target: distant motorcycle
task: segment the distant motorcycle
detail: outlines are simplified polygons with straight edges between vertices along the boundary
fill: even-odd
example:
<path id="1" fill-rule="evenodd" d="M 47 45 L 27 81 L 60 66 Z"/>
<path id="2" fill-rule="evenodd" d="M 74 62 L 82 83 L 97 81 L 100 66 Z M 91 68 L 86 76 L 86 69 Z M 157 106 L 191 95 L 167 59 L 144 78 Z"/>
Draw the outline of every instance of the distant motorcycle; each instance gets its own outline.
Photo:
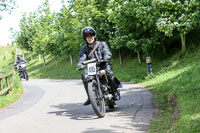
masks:
<path id="1" fill-rule="evenodd" d="M 27 82 L 29 78 L 28 75 L 26 68 L 26 64 L 25 66 L 26 63 L 19 63 L 21 64 L 17 64 L 16 69 L 18 70 L 20 79 L 22 79 L 22 78 L 27 80 Z"/>
<path id="2" fill-rule="evenodd" d="M 106 108 L 105 106 L 107 106 L 111 109 L 113 109 L 115 105 L 115 101 L 112 94 L 113 93 L 110 86 L 108 82 L 108 78 L 105 70 L 100 70 L 100 64 L 104 62 L 109 62 L 105 60 L 99 61 L 95 59 L 91 59 L 91 60 L 84 61 L 82 64 L 85 66 L 87 66 L 88 72 L 87 76 L 88 88 L 88 93 L 90 101 L 94 111 L 99 118 L 101 118 L 105 116 Z M 118 99 L 116 100 L 120 100 L 121 99 L 119 90 L 119 88 L 117 92 L 118 94 Z M 82 70 L 84 68 L 78 68 L 78 70 Z M 118 86 L 117 87 L 118 89 Z"/>

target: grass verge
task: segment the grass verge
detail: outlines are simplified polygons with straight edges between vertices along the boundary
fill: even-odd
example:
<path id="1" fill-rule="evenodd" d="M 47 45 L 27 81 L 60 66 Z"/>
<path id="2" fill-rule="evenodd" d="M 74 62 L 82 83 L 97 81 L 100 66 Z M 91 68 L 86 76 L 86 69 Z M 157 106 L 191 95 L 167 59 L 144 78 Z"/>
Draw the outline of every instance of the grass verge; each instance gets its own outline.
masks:
<path id="1" fill-rule="evenodd" d="M 190 49 L 185 53 L 183 54 L 180 53 L 163 62 L 169 64 L 167 66 L 163 64 L 163 68 L 157 73 L 151 77 L 146 80 L 142 82 L 143 85 L 150 89 L 153 93 L 157 103 L 157 108 L 160 110 L 153 123 L 150 130 L 151 133 L 159 132 L 164 133 L 168 132 L 177 133 L 195 133 L 200 132 L 200 108 L 199 104 L 200 100 L 200 82 L 199 84 L 200 78 L 199 74 L 200 72 L 200 65 L 199 61 L 200 53 L 199 55 L 200 48 Z"/>
<path id="2" fill-rule="evenodd" d="M 2 108 L 14 102 L 20 97 L 23 92 L 22 86 L 19 78 L 16 72 L 14 72 L 13 77 L 14 86 L 10 91 L 9 93 L 4 95 L 0 96 L 0 108 Z M 2 49 L 0 49 L 0 68 L 1 72 L 0 74 L 5 74 L 13 70 L 13 65 L 15 53 L 15 48 L 17 47 L 13 46 L 14 47 L 9 46 L 7 47 L 6 47 Z"/>

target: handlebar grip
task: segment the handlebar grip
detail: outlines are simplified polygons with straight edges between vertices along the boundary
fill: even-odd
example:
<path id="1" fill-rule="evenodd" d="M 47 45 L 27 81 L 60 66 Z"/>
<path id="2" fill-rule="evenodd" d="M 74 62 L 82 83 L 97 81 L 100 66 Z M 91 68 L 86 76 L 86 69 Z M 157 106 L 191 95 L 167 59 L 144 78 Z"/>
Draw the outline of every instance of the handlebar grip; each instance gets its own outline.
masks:
<path id="1" fill-rule="evenodd" d="M 100 60 L 100 63 L 109 62 L 109 60 Z"/>
<path id="2" fill-rule="evenodd" d="M 82 70 L 84 68 L 76 68 L 76 70 Z"/>

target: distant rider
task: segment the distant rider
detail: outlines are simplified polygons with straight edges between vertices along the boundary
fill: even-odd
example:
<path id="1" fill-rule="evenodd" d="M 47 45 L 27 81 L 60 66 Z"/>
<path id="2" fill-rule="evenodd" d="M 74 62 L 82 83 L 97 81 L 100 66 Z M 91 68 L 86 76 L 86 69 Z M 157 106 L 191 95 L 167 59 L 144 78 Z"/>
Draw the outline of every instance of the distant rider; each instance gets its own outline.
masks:
<path id="1" fill-rule="evenodd" d="M 23 63 L 28 63 L 28 61 L 24 60 L 21 56 L 19 52 L 17 55 L 17 57 L 14 62 L 14 66 L 16 70 L 16 66 L 19 64 L 25 62 Z"/>
<path id="2" fill-rule="evenodd" d="M 112 55 L 107 44 L 105 42 L 101 42 L 97 41 L 96 35 L 96 31 L 92 28 L 91 27 L 87 27 L 82 30 L 82 36 L 86 43 L 81 49 L 80 52 L 79 61 L 77 65 L 77 68 L 83 68 L 83 64 L 82 66 L 83 61 L 89 60 L 92 59 L 97 58 L 101 60 L 111 60 Z M 111 89 L 112 89 L 114 98 L 116 100 L 118 100 L 117 88 L 115 86 L 115 80 L 114 75 L 111 66 L 112 65 L 108 62 L 101 65 L 101 69 L 107 70 L 106 71 Z M 88 86 L 87 81 L 85 77 L 85 76 L 87 73 L 87 69 L 83 71 L 82 76 L 82 80 L 88 97 Z M 92 53 L 90 57 L 89 54 L 92 50 L 97 44 L 100 45 L 96 48 L 95 52 Z M 86 102 L 82 105 L 88 105 L 90 104 L 89 97 Z"/>

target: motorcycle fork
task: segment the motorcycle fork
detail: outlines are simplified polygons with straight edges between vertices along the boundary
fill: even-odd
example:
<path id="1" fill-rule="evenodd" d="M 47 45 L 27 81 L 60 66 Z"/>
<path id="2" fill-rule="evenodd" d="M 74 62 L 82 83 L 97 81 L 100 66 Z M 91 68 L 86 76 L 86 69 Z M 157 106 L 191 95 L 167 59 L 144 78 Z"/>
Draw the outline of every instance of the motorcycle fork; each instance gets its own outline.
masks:
<path id="1" fill-rule="evenodd" d="M 101 91 L 102 92 L 100 96 L 100 98 L 103 98 L 103 92 L 101 88 L 100 83 L 99 77 L 96 73 L 96 78 L 98 87 L 99 93 Z"/>

